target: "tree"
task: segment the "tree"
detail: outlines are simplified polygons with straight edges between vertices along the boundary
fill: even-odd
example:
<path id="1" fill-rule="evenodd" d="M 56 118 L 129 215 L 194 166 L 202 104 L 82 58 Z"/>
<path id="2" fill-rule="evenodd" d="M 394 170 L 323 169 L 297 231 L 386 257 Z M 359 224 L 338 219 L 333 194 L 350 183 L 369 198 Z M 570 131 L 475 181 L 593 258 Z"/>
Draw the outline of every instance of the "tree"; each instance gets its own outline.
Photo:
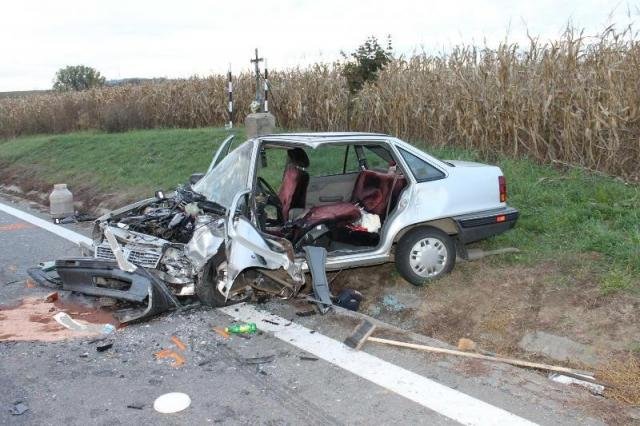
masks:
<path id="1" fill-rule="evenodd" d="M 63 91 L 80 91 L 89 89 L 95 87 L 99 87 L 105 85 L 105 78 L 101 76 L 100 72 L 91 67 L 80 65 L 68 66 L 57 71 L 53 87 L 54 90 Z"/>
<path id="2" fill-rule="evenodd" d="M 375 82 L 378 77 L 378 73 L 393 59 L 391 37 L 388 36 L 386 49 L 381 46 L 375 36 L 371 36 L 350 55 L 340 52 L 345 60 L 341 70 L 341 75 L 346 78 L 349 93 L 347 109 L 347 128 L 350 124 L 354 97 L 364 87 L 367 82 Z"/>

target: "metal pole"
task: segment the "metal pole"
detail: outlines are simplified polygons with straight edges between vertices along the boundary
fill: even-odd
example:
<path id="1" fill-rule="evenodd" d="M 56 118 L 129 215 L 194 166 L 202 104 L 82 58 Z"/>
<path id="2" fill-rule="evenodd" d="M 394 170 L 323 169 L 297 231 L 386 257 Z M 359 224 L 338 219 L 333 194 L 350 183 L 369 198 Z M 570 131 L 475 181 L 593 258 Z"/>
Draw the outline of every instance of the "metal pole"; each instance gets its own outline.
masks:
<path id="1" fill-rule="evenodd" d="M 228 108 L 229 120 L 228 127 L 229 129 L 233 128 L 233 86 L 232 81 L 231 64 L 229 64 L 228 77 Z"/>
<path id="2" fill-rule="evenodd" d="M 265 58 L 264 83 L 264 112 L 267 113 L 269 112 L 268 103 L 268 99 L 269 85 L 268 74 L 267 61 Z"/>

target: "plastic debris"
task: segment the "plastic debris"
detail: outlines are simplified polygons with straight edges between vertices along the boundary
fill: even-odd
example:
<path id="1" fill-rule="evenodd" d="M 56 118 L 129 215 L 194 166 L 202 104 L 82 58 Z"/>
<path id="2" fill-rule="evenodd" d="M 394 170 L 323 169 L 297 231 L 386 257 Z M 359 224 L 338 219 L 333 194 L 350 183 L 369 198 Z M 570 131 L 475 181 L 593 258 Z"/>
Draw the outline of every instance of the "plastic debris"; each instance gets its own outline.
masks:
<path id="1" fill-rule="evenodd" d="M 113 347 L 113 343 L 112 342 L 108 342 L 110 343 L 107 343 L 96 346 L 96 351 L 101 352 L 107 351 Z"/>
<path id="2" fill-rule="evenodd" d="M 187 394 L 178 392 L 171 392 L 160 396 L 155 400 L 153 406 L 156 411 L 160 413 L 166 414 L 179 412 L 189 407 L 191 403 L 191 399 Z"/>
<path id="3" fill-rule="evenodd" d="M 592 394 L 597 395 L 603 395 L 605 388 L 604 386 L 599 384 L 593 383 L 564 375 L 560 373 L 550 372 L 548 378 L 553 381 L 564 384 L 573 384 L 581 386 L 587 388 Z M 592 380 L 595 378 L 588 376 L 584 377 Z"/>
<path id="4" fill-rule="evenodd" d="M 224 328 L 220 327 L 213 327 L 213 331 L 215 332 L 222 337 L 226 339 L 230 338 L 230 334 L 227 332 L 226 332 Z"/>
<path id="5" fill-rule="evenodd" d="M 100 324 L 82 323 L 77 321 L 70 317 L 67 313 L 63 312 L 58 312 L 53 318 L 60 324 L 66 328 L 75 331 L 87 333 L 105 334 L 109 334 L 115 331 L 115 326 L 111 324 Z"/>
<path id="6" fill-rule="evenodd" d="M 136 402 L 137 403 L 131 403 L 126 406 L 126 408 L 134 409 L 138 410 L 142 410 L 144 408 L 145 404 Z"/>
<path id="7" fill-rule="evenodd" d="M 254 333 L 257 331 L 257 327 L 255 323 L 247 323 L 245 324 L 239 324 L 233 325 L 224 329 L 225 332 L 232 334 L 239 334 Z"/>
<path id="8" fill-rule="evenodd" d="M 173 336 L 172 335 L 171 340 L 179 350 L 183 351 L 186 350 L 187 347 L 185 343 L 180 340 L 177 336 Z"/>
<path id="9" fill-rule="evenodd" d="M 274 361 L 275 357 L 275 355 L 268 355 L 270 356 L 253 357 L 249 358 L 245 358 L 241 361 L 246 364 L 250 365 L 263 364 L 269 363 Z"/>
<path id="10" fill-rule="evenodd" d="M 44 300 L 46 304 L 47 303 L 52 303 L 58 300 L 59 299 L 59 295 L 58 292 L 52 292 L 47 295 Z"/>
<path id="11" fill-rule="evenodd" d="M 336 299 L 335 303 L 339 306 L 352 311 L 359 311 L 360 304 L 363 299 L 363 295 L 358 291 L 350 288 L 346 288 L 341 290 Z"/>
<path id="12" fill-rule="evenodd" d="M 22 401 L 16 401 L 13 406 L 9 409 L 9 411 L 11 415 L 21 415 L 28 411 L 29 409 L 28 405 Z"/>
<path id="13" fill-rule="evenodd" d="M 155 353 L 154 356 L 158 359 L 171 359 L 174 361 L 170 365 L 177 368 L 183 365 L 187 360 L 180 354 L 170 349 L 164 349 Z"/>
<path id="14" fill-rule="evenodd" d="M 319 358 L 312 356 L 308 356 L 302 355 L 298 358 L 301 360 L 306 361 L 318 361 L 319 359 Z"/>

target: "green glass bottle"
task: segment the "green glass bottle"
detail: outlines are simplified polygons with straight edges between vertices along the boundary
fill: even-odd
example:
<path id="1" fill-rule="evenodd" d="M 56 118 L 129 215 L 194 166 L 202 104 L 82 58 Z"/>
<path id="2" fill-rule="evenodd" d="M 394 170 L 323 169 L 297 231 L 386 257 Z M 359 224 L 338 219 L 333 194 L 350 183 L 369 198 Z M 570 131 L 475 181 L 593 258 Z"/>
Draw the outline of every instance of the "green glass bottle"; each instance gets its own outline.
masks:
<path id="1" fill-rule="evenodd" d="M 245 324 L 239 324 L 233 325 L 229 327 L 226 327 L 225 330 L 227 333 L 236 334 L 241 334 L 254 333 L 257 331 L 257 327 L 255 323 L 247 323 Z"/>

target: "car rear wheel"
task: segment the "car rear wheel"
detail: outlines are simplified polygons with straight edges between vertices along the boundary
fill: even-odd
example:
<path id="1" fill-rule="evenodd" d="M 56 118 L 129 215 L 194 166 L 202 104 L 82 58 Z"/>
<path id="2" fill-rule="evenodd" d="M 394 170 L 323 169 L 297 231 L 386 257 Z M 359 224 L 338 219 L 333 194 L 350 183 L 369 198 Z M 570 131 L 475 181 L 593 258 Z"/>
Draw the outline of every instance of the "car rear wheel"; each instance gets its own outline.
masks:
<path id="1" fill-rule="evenodd" d="M 224 252 L 220 252 L 213 257 L 207 264 L 199 275 L 195 287 L 195 293 L 202 304 L 213 307 L 221 307 L 246 301 L 251 298 L 251 289 L 244 285 L 244 280 L 237 279 L 234 283 L 228 298 L 218 290 L 217 286 L 219 271 L 226 261 Z"/>
<path id="2" fill-rule="evenodd" d="M 449 235 L 438 229 L 429 227 L 424 227 L 411 230 L 400 239 L 397 245 L 395 259 L 396 268 L 402 277 L 413 285 L 420 286 L 434 280 L 451 271 L 454 265 L 456 257 L 455 243 Z"/>

